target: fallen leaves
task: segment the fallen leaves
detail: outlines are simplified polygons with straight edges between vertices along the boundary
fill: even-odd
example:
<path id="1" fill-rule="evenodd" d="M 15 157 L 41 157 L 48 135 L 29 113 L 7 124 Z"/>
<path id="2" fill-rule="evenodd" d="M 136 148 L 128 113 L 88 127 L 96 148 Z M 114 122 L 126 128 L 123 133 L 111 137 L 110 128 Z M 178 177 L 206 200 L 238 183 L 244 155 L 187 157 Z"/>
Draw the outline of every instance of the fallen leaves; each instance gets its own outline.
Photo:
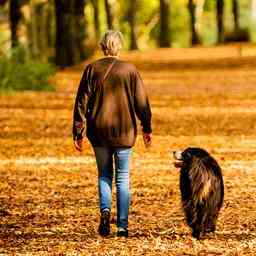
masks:
<path id="1" fill-rule="evenodd" d="M 13 255 L 182 255 L 256 255 L 256 202 L 255 198 L 256 186 L 255 164 L 256 142 L 255 110 L 256 102 L 254 87 L 256 81 L 254 60 L 250 58 L 236 58 L 236 47 L 212 48 L 214 60 L 204 58 L 206 49 L 198 48 L 187 51 L 185 58 L 183 49 L 167 49 L 145 53 L 133 53 L 124 57 L 137 64 L 147 85 L 153 112 L 153 145 L 149 150 L 145 149 L 140 135 L 133 151 L 131 174 L 132 197 L 130 213 L 130 236 L 127 240 L 115 237 L 116 226 L 112 223 L 112 232 L 109 238 L 101 238 L 97 233 L 99 219 L 96 166 L 92 149 L 88 142 L 84 140 L 84 152 L 81 154 L 74 151 L 71 133 L 73 104 L 75 93 L 82 71 L 82 66 L 60 72 L 56 75 L 57 91 L 50 93 L 27 92 L 0 96 L 0 253 Z M 185 222 L 180 203 L 179 174 L 172 164 L 171 151 L 188 146 L 199 146 L 208 149 L 219 162 L 223 169 L 225 185 L 225 201 L 219 217 L 216 233 L 201 241 L 193 239 Z M 114 223 L 116 213 L 115 200 L 113 195 L 112 219 Z M 203 58 L 204 67 L 197 64 Z M 154 63 L 155 71 L 149 63 Z"/>

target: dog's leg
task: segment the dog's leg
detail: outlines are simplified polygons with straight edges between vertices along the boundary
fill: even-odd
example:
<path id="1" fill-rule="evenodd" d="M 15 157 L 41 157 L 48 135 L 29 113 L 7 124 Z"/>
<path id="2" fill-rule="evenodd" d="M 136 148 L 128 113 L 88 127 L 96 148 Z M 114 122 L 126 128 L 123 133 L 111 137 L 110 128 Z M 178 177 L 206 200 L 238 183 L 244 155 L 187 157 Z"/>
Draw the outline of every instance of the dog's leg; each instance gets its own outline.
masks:
<path id="1" fill-rule="evenodd" d="M 207 226 L 205 228 L 206 233 L 214 233 L 216 228 L 216 224 L 218 216 L 218 212 L 217 214 L 210 215 L 207 222 Z"/>
<path id="2" fill-rule="evenodd" d="M 193 225 L 192 226 L 192 236 L 198 239 L 200 239 L 204 236 L 205 232 L 205 224 L 207 219 L 206 216 L 206 212 L 205 205 L 201 203 L 199 203 L 196 208 L 197 210 L 196 215 L 196 219 Z"/>

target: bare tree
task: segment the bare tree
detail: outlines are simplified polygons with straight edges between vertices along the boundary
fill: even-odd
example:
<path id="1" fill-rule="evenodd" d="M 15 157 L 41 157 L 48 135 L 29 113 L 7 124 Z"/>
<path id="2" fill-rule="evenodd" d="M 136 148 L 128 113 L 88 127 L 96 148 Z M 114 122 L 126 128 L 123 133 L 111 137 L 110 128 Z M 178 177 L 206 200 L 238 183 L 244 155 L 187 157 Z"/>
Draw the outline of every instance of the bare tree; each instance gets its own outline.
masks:
<path id="1" fill-rule="evenodd" d="M 171 35 L 170 22 L 170 0 L 160 0 L 160 29 L 159 42 L 159 46 L 162 47 L 170 47 L 171 43 L 170 42 Z"/>

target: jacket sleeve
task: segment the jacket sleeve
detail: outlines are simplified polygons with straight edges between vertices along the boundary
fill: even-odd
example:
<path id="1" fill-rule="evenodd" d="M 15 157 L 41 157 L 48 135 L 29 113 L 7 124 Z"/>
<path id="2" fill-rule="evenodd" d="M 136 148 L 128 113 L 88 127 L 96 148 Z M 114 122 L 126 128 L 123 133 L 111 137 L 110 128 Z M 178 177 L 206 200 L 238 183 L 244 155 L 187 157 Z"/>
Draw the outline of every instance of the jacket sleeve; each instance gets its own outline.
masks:
<path id="1" fill-rule="evenodd" d="M 132 79 L 133 79 L 134 85 L 134 101 L 135 111 L 137 116 L 141 123 L 143 133 L 150 133 L 152 132 L 151 123 L 151 119 L 152 113 L 151 115 L 151 110 L 147 94 L 142 80 L 140 75 L 137 70 L 135 72 Z"/>
<path id="2" fill-rule="evenodd" d="M 90 76 L 91 70 L 90 65 L 88 65 L 85 70 L 82 76 L 78 89 L 75 102 L 73 116 L 73 139 L 76 140 L 82 139 L 85 128 L 86 115 L 88 100 L 90 93 Z"/>

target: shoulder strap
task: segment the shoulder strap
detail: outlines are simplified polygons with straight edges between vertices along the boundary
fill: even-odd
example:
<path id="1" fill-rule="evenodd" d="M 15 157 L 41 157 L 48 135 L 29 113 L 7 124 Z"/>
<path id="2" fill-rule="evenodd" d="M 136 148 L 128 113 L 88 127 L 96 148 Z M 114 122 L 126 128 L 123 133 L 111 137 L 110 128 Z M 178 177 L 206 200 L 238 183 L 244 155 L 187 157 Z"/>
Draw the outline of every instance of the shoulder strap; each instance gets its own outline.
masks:
<path id="1" fill-rule="evenodd" d="M 94 94 L 95 96 L 95 91 L 94 91 L 90 94 L 87 107 L 87 119 L 88 119 L 92 110 L 94 103 L 95 98 Z M 111 70 L 114 65 L 116 61 L 116 59 L 114 59 L 110 65 L 108 67 L 102 79 L 101 80 L 102 84 L 104 82 L 107 76 Z"/>
<path id="2" fill-rule="evenodd" d="M 104 82 L 107 77 L 109 73 L 113 67 L 116 61 L 116 59 L 114 59 L 110 65 L 108 67 L 102 79 L 102 84 Z"/>

